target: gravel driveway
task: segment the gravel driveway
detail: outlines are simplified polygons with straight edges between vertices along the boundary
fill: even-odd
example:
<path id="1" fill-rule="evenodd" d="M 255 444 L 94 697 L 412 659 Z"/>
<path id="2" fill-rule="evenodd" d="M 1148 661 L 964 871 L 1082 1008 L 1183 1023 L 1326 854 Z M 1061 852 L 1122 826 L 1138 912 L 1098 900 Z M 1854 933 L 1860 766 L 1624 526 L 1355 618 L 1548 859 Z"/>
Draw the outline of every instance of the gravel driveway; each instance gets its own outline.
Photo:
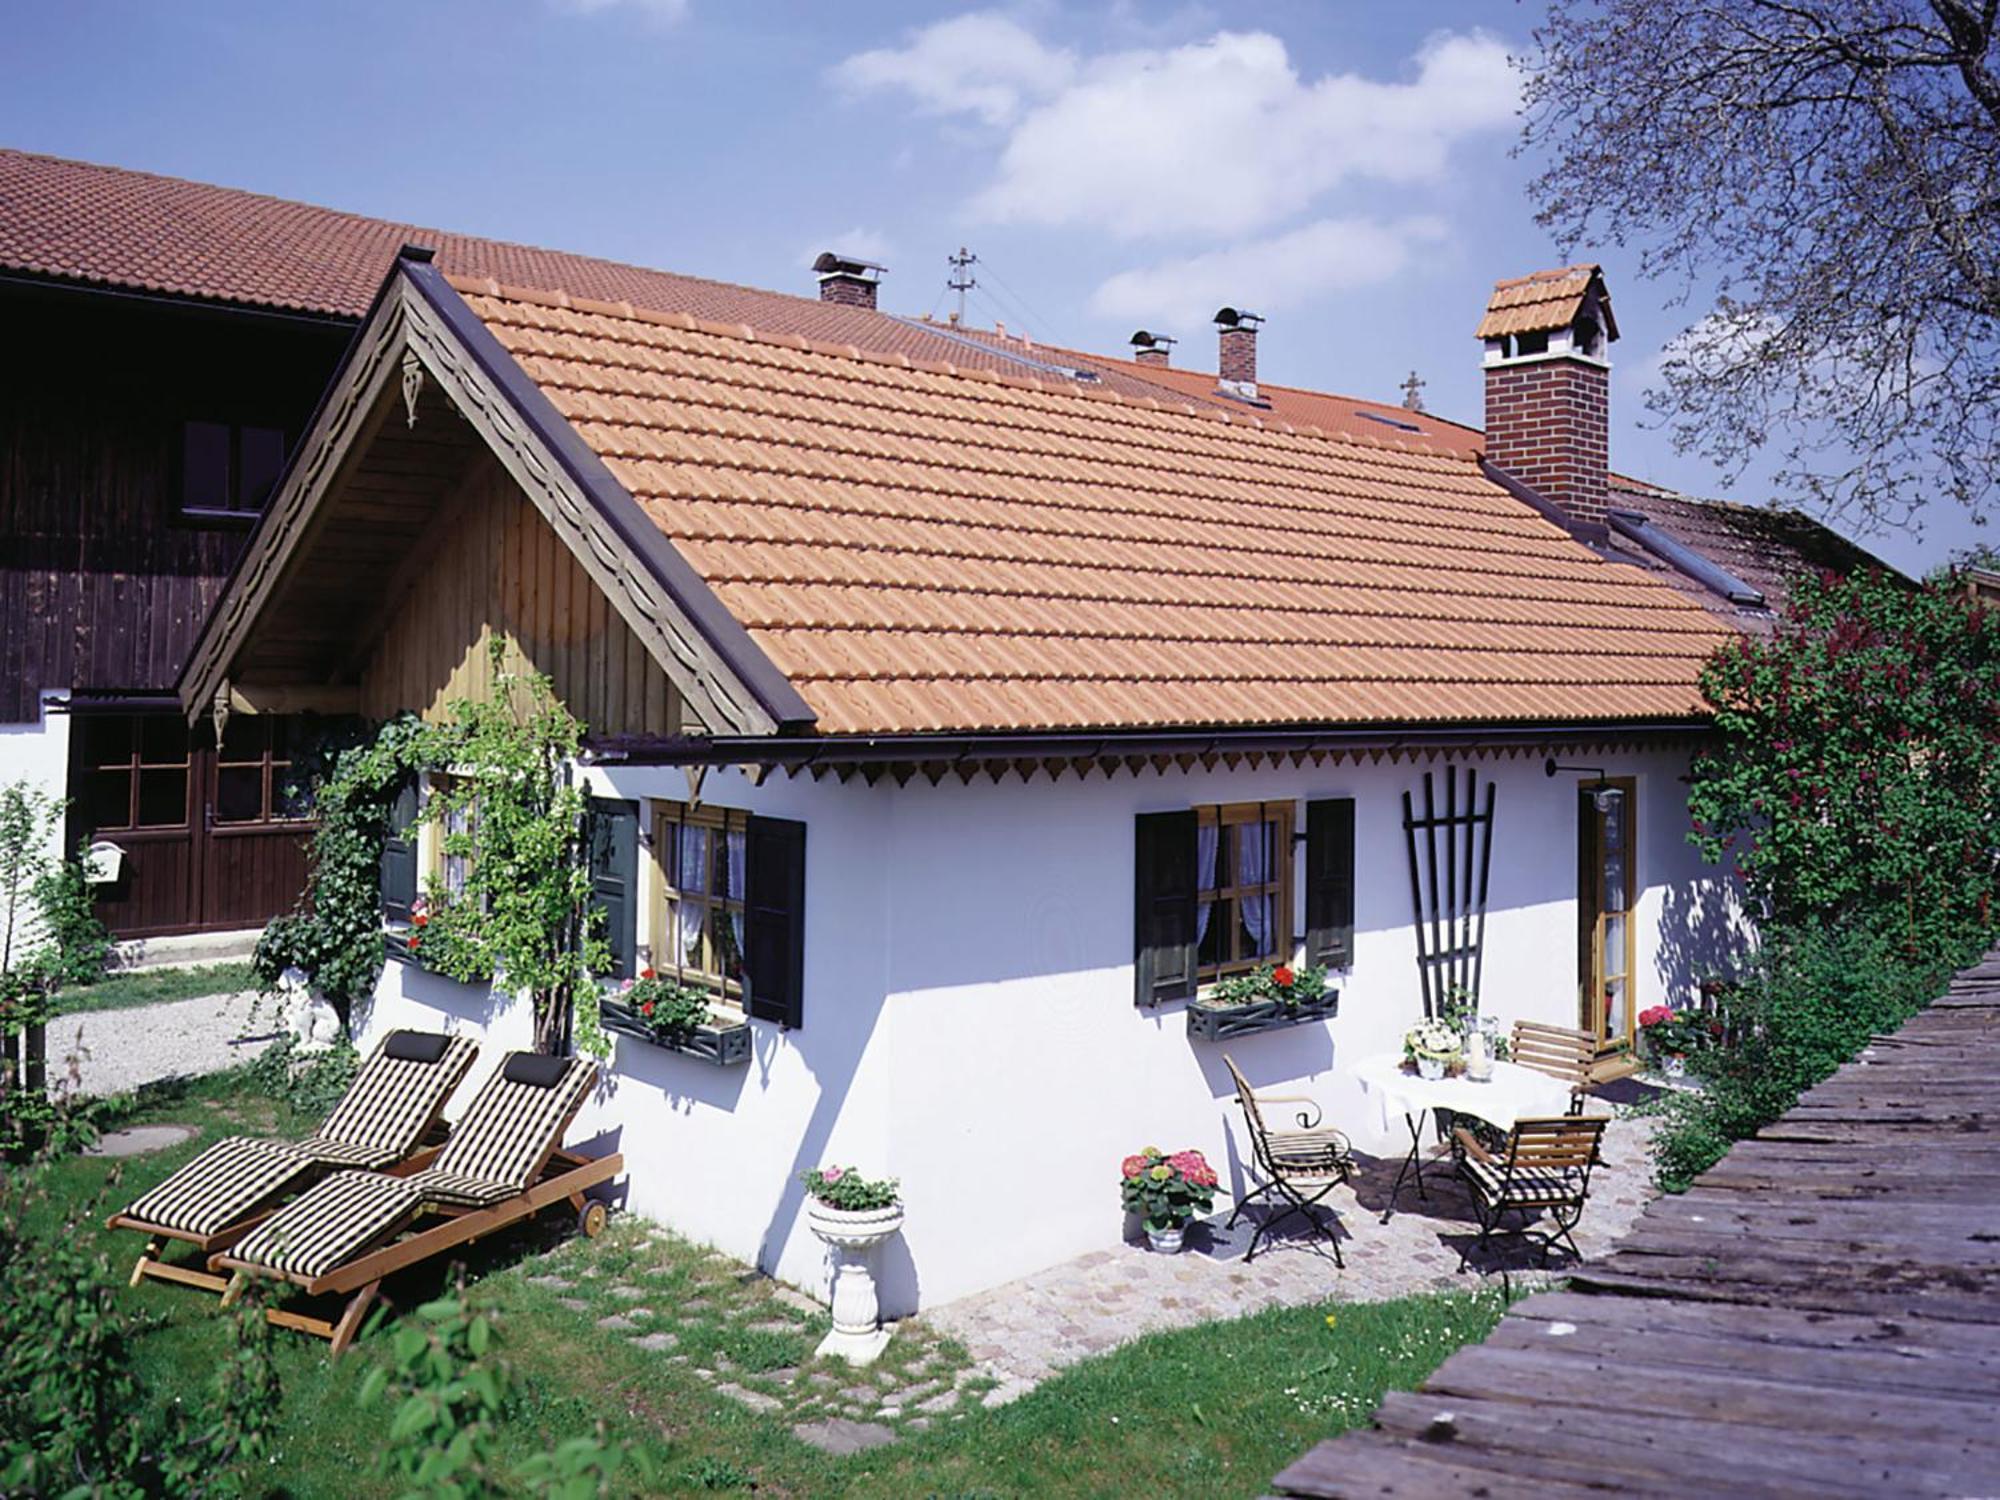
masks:
<path id="1" fill-rule="evenodd" d="M 101 1096 L 127 1091 L 156 1080 L 216 1072 L 256 1057 L 275 1037 L 279 1028 L 274 1006 L 268 1001 L 252 1025 L 254 990 L 236 994 L 206 996 L 154 1005 L 74 1013 L 56 1018 L 48 1024 L 49 1073 L 52 1085 L 69 1073 L 65 1060 L 74 1056 L 80 1094 Z"/>

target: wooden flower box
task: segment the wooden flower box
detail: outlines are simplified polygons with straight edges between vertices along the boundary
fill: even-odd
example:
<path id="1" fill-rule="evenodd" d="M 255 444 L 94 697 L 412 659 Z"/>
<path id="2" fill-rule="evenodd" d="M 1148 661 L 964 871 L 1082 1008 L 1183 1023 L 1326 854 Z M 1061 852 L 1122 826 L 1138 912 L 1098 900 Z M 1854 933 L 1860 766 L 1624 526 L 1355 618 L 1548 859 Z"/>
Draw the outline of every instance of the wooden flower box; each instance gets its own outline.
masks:
<path id="1" fill-rule="evenodd" d="M 1223 1041 L 1246 1035 L 1332 1018 L 1338 1013 L 1338 991 L 1328 990 L 1319 998 L 1292 1005 L 1273 999 L 1226 1006 L 1207 1004 L 1198 999 L 1188 1005 L 1186 1011 L 1189 1036 L 1206 1041 Z"/>
<path id="2" fill-rule="evenodd" d="M 631 1037 L 662 1049 L 682 1053 L 720 1067 L 728 1067 L 747 1063 L 752 1055 L 752 1032 L 747 1020 L 723 1026 L 701 1026 L 685 1032 L 666 1034 L 655 1032 L 625 1003 L 607 996 L 600 1001 L 600 1024 L 605 1031 Z"/>

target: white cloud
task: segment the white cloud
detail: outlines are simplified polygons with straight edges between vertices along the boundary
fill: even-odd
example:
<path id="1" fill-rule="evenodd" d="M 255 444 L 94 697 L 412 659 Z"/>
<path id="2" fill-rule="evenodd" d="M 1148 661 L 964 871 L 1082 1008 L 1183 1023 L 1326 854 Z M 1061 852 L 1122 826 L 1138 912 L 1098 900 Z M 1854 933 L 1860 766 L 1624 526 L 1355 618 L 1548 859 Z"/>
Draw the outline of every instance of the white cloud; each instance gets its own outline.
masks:
<path id="1" fill-rule="evenodd" d="M 1220 33 L 1196 44 L 1107 55 L 1084 68 L 1072 83 L 1026 112 L 1010 132 L 994 179 L 974 200 L 975 213 L 994 222 L 1093 226 L 1123 237 L 1178 233 L 1223 239 L 1272 227 L 1304 211 L 1337 186 L 1356 178 L 1404 185 L 1438 180 L 1456 141 L 1509 124 L 1518 104 L 1518 85 L 1501 41 L 1484 34 L 1437 36 L 1419 52 L 1409 81 L 1379 82 L 1344 72 L 1305 82 L 1294 70 L 1283 42 L 1267 33 Z"/>
<path id="2" fill-rule="evenodd" d="M 893 243 L 883 232 L 861 226 L 854 226 L 840 233 L 827 236 L 801 251 L 799 263 L 809 266 L 820 253 L 828 251 L 886 265 L 892 263 Z"/>
<path id="3" fill-rule="evenodd" d="M 1121 272 L 1102 283 L 1092 296 L 1091 311 L 1104 316 L 1154 320 L 1183 329 L 1205 323 L 1218 307 L 1242 301 L 1253 311 L 1269 314 L 1331 292 L 1380 283 L 1398 274 L 1419 247 L 1447 238 L 1447 226 L 1436 216 L 1414 216 L 1386 222 L 1367 218 L 1326 218 L 1280 235 Z"/>
<path id="4" fill-rule="evenodd" d="M 1047 46 L 1019 22 L 995 12 L 972 12 L 913 31 L 903 47 L 870 50 L 846 58 L 829 71 L 833 82 L 850 96 L 883 91 L 906 93 L 922 113 L 941 115 L 969 114 L 989 125 L 1004 126 L 1014 121 L 1029 101 L 1058 94 L 1071 82 L 1078 64 L 1072 51 Z"/>
<path id="5" fill-rule="evenodd" d="M 627 9 L 653 22 L 668 25 L 676 24 L 686 18 L 692 0 L 550 0 L 552 7 L 559 11 L 588 16 L 619 9 Z"/>

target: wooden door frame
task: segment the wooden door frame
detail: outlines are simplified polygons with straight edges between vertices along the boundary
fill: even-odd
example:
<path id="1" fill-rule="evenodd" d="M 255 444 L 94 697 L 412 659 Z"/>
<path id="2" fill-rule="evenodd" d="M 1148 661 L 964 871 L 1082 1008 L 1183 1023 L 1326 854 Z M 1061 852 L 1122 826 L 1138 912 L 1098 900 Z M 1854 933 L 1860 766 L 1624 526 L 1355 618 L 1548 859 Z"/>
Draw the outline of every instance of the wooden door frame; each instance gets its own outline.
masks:
<path id="1" fill-rule="evenodd" d="M 1637 777 L 1603 776 L 1577 787 L 1578 915 L 1578 1014 L 1580 1027 L 1594 1037 L 1600 1055 L 1630 1050 L 1636 1037 L 1637 879 Z M 1625 934 L 1622 975 L 1626 983 L 1624 1035 L 1608 1038 L 1603 1020 L 1603 987 L 1602 936 L 1605 916 L 1599 892 L 1603 870 L 1602 847 L 1597 835 L 1597 813 L 1593 799 L 1600 789 L 1623 793 L 1624 901 Z"/>

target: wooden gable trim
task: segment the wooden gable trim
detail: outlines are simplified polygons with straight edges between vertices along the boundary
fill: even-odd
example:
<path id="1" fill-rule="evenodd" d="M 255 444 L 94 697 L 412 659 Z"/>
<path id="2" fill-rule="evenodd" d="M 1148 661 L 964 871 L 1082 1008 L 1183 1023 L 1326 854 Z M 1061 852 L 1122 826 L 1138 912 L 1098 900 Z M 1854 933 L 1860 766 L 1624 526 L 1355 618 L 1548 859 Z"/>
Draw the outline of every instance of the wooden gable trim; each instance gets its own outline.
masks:
<path id="1" fill-rule="evenodd" d="M 303 556 L 324 515 L 322 503 L 398 403 L 388 397 L 394 380 L 413 398 L 413 381 L 430 378 L 474 429 L 676 687 L 692 716 L 711 732 L 755 737 L 811 725 L 813 712 L 693 570 L 623 490 L 435 269 L 422 260 L 404 258 L 385 282 L 180 681 L 181 702 L 191 719 L 229 691 L 228 671 L 289 568 Z"/>

